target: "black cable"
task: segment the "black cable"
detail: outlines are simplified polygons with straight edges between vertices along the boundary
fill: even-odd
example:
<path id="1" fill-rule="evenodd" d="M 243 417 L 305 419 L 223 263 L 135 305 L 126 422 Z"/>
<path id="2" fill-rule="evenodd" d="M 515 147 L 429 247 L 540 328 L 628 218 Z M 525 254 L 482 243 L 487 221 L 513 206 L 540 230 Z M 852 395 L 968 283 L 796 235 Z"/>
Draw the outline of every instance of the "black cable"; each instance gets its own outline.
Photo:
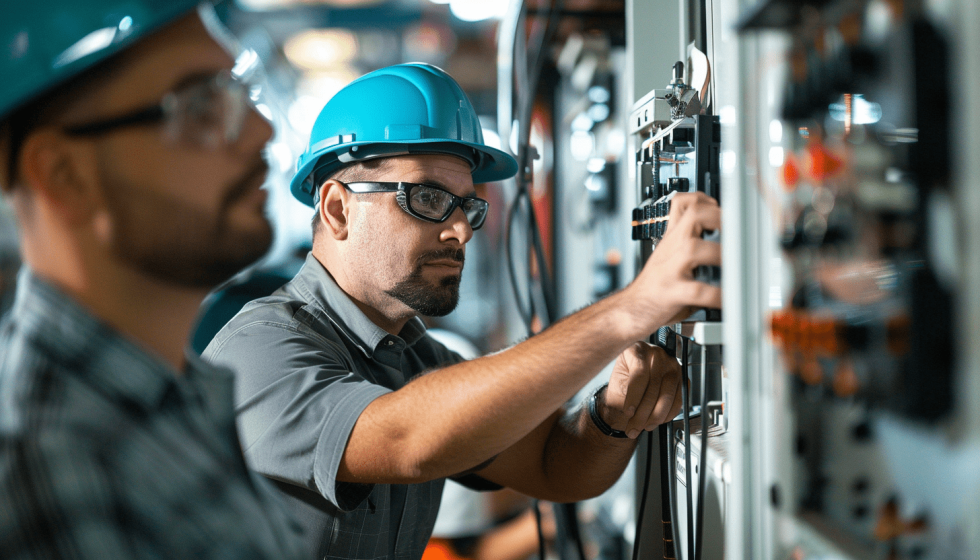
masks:
<path id="1" fill-rule="evenodd" d="M 508 211 L 508 217 L 506 221 L 506 226 L 505 247 L 508 266 L 508 273 L 518 312 L 529 336 L 533 335 L 532 322 L 534 309 L 532 295 L 528 293 L 528 305 L 525 309 L 517 277 L 513 251 L 513 242 L 512 230 L 515 219 L 515 215 L 518 210 L 517 200 Z"/>
<path id="2" fill-rule="evenodd" d="M 707 45 L 707 11 L 706 0 L 700 0 L 699 7 L 699 22 L 700 26 L 698 40 L 699 48 L 706 56 L 708 52 Z"/>
<path id="3" fill-rule="evenodd" d="M 542 516 L 539 505 L 539 500 L 534 499 L 533 502 L 533 509 L 536 521 L 536 525 L 538 537 L 539 549 L 539 560 L 545 560 L 545 541 L 542 528 Z"/>
<path id="4" fill-rule="evenodd" d="M 661 425 L 658 430 L 660 455 L 661 487 L 661 508 L 663 543 L 663 559 L 672 560 L 676 558 L 673 535 L 672 506 L 669 498 L 670 494 L 670 486 L 673 482 L 670 476 L 669 449 L 670 444 L 669 437 L 669 425 L 673 419 L 669 419 L 667 423 Z M 637 531 L 641 530 L 638 520 L 637 525 Z M 637 560 L 635 553 L 633 560 Z M 644 501 L 647 499 L 644 494 Z M 650 437 L 652 441 L 652 431 Z M 637 537 L 636 542 L 640 542 Z"/>
<path id="5" fill-rule="evenodd" d="M 682 389 L 685 460 L 685 481 L 686 485 L 687 549 L 688 554 L 693 555 L 694 543 L 694 529 L 693 524 L 694 508 L 691 467 L 690 426 L 690 405 L 688 359 L 688 341 L 687 337 L 682 337 L 682 357 L 681 361 L 682 377 Z"/>
<path id="6" fill-rule="evenodd" d="M 517 191 L 514 204 L 519 204 L 522 198 L 526 199 L 528 207 L 528 228 L 540 279 L 540 286 L 548 317 L 542 320 L 544 327 L 557 317 L 557 301 L 546 260 L 540 233 L 529 190 L 528 172 L 532 165 L 530 144 L 531 124 L 534 102 L 541 72 L 547 56 L 545 50 L 554 37 L 560 17 L 563 0 L 555 0 L 545 27 L 538 35 L 531 65 L 531 71 L 528 75 L 529 82 L 526 86 L 523 103 L 520 107 L 519 120 L 518 162 Z M 527 5 L 525 1 L 521 6 L 522 14 L 526 13 Z M 527 66 L 527 57 L 523 61 Z"/>
<path id="7" fill-rule="evenodd" d="M 708 434 L 710 427 L 710 419 L 707 414 L 707 367 L 706 360 L 702 359 L 701 368 L 701 402 L 700 407 L 701 441 L 698 483 L 699 489 L 698 494 L 696 518 L 696 536 L 694 560 L 701 560 L 703 548 L 703 532 L 704 504 L 707 476 L 707 464 Z"/>
<path id="8" fill-rule="evenodd" d="M 634 539 L 632 555 L 632 560 L 638 560 L 640 547 L 640 536 L 643 525 L 643 521 L 649 488 L 649 482 L 651 475 L 652 452 L 653 442 L 652 440 L 653 432 L 647 432 L 647 449 L 645 466 L 644 471 L 644 482 L 642 486 L 641 497 L 635 525 Z"/>
<path id="9" fill-rule="evenodd" d="M 533 55 L 532 72 L 528 75 L 528 56 L 521 56 L 521 66 L 517 62 L 517 42 L 523 38 L 523 30 L 527 15 L 527 1 L 523 0 L 520 7 L 517 20 L 518 31 L 514 35 L 515 45 L 512 65 L 523 96 L 518 105 L 519 133 L 517 150 L 518 170 L 515 198 L 508 213 L 506 229 L 506 247 L 510 279 L 520 315 L 525 324 L 529 338 L 534 335 L 533 324 L 535 313 L 534 275 L 529 261 L 527 284 L 527 306 L 525 307 L 519 288 L 517 277 L 512 240 L 513 226 L 519 217 L 520 205 L 526 203 L 527 213 L 527 228 L 530 244 L 539 277 L 539 285 L 545 308 L 545 316 L 540 316 L 542 327 L 546 327 L 558 316 L 557 301 L 549 270 L 529 188 L 529 176 L 532 165 L 530 139 L 531 121 L 541 69 L 547 55 L 545 49 L 552 43 L 561 13 L 562 0 L 555 0 L 544 28 L 537 34 L 536 47 L 530 51 Z M 586 560 L 578 526 L 574 503 L 562 511 L 567 514 L 565 531 L 574 543 L 580 560 Z M 535 501 L 535 510 L 539 542 L 539 556 L 544 560 L 545 548 L 540 512 Z M 523 83 L 526 76 L 528 83 Z"/>
<path id="10" fill-rule="evenodd" d="M 660 153 L 661 153 L 659 141 L 654 143 L 652 148 L 653 162 L 652 176 L 653 182 L 654 193 L 652 197 L 655 200 L 664 194 L 660 192 L 660 171 L 659 167 L 660 161 Z"/>
<path id="11" fill-rule="evenodd" d="M 671 525 L 671 534 L 673 542 L 673 548 L 676 560 L 681 560 L 682 556 L 679 535 L 676 488 L 676 447 L 674 423 L 672 418 L 667 424 L 668 455 L 667 459 L 669 464 L 668 473 L 670 483 L 668 489 L 668 500 L 673 521 Z"/>

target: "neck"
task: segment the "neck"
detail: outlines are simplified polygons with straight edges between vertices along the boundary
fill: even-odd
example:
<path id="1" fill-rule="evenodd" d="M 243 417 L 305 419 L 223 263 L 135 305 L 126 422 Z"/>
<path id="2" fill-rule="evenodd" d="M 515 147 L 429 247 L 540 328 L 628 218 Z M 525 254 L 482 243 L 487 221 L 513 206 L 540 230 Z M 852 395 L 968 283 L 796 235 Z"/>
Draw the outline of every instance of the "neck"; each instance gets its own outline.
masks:
<path id="1" fill-rule="evenodd" d="M 387 306 L 377 305 L 354 288 L 360 284 L 346 274 L 346 266 L 330 266 L 328 257 L 314 247 L 313 255 L 331 276 L 340 288 L 362 312 L 370 320 L 381 329 L 393 335 L 398 335 L 409 320 L 416 316 L 415 312 L 400 302 Z"/>
<path id="2" fill-rule="evenodd" d="M 57 286 L 99 319 L 148 350 L 173 367 L 176 372 L 182 372 L 184 365 L 184 352 L 201 303 L 208 290 L 204 288 L 188 288 L 163 282 L 102 255 L 96 255 L 68 239 L 53 240 L 43 243 L 25 238 L 23 245 L 24 259 L 36 275 Z"/>

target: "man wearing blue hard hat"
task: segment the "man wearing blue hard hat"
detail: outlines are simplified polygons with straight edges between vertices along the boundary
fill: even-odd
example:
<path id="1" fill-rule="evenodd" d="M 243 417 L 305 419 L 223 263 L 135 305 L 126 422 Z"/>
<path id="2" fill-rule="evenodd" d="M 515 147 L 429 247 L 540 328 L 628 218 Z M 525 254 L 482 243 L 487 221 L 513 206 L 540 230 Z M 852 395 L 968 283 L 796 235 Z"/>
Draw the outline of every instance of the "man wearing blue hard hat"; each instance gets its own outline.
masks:
<path id="1" fill-rule="evenodd" d="M 236 434 L 230 374 L 183 353 L 200 302 L 210 289 L 266 252 L 272 233 L 263 213 L 265 164 L 261 155 L 272 129 L 251 107 L 248 89 L 232 71 L 235 61 L 208 31 L 216 22 L 213 10 L 192 0 L 50 0 L 6 5 L 0 24 L 0 184 L 17 217 L 23 262 L 15 302 L 0 328 L 0 553 L 3 559 L 52 558 L 297 558 L 298 531 L 269 482 L 246 469 Z"/>
<path id="2" fill-rule="evenodd" d="M 518 170 L 513 157 L 485 145 L 474 109 L 455 81 L 437 67 L 410 63 L 379 70 L 352 82 L 327 103 L 316 122 L 291 187 L 296 198 L 315 208 L 313 249 L 302 270 L 274 295 L 250 303 L 218 333 L 202 357 L 235 369 L 240 432 L 250 465 L 276 482 L 307 529 L 310 558 L 420 558 L 432 529 L 446 476 L 478 489 L 508 487 L 550 501 L 576 501 L 600 494 L 617 480 L 631 457 L 638 435 L 674 416 L 680 408 L 678 363 L 641 341 L 661 326 L 689 315 L 692 307 L 720 307 L 721 290 L 693 280 L 695 266 L 720 264 L 719 245 L 700 239 L 702 230 L 720 228 L 719 206 L 705 195 L 679 195 L 672 204 L 671 229 L 633 284 L 506 351 L 466 362 L 427 335 L 418 315 L 443 316 L 456 306 L 466 244 L 482 225 L 490 208 L 476 195 L 474 183 L 506 179 Z M 610 382 L 581 407 L 566 412 L 565 402 L 619 355 Z"/>

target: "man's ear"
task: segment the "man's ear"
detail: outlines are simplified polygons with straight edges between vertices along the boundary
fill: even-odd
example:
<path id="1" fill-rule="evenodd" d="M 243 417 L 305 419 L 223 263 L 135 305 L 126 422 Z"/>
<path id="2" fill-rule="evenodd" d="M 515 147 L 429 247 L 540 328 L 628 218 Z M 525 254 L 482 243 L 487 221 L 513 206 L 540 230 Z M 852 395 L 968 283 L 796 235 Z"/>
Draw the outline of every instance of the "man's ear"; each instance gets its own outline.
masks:
<path id="1" fill-rule="evenodd" d="M 348 192 L 341 183 L 335 180 L 328 180 L 320 186 L 320 200 L 318 208 L 318 213 L 321 224 L 328 234 L 336 240 L 345 240 L 349 233 L 349 221 L 353 200 Z"/>
<path id="2" fill-rule="evenodd" d="M 102 198 L 100 189 L 94 146 L 87 142 L 74 141 L 58 131 L 50 129 L 41 129 L 29 134 L 23 143 L 19 158 L 21 180 L 30 191 L 36 202 L 43 202 L 68 224 L 81 225 L 91 220 L 100 207 Z"/>

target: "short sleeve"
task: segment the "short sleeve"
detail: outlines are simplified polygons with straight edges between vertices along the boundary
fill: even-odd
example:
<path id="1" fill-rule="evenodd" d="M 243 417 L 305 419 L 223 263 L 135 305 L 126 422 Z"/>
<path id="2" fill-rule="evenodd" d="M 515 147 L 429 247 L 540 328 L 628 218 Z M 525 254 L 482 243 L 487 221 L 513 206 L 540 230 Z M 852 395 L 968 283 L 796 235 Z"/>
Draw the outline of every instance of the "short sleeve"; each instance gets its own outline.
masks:
<path id="1" fill-rule="evenodd" d="M 350 357 L 344 346 L 301 325 L 262 321 L 252 322 L 236 328 L 234 320 L 207 348 L 202 357 L 212 363 L 230 368 L 235 373 L 238 426 L 245 454 L 250 466 L 262 475 L 317 492 L 342 511 L 351 511 L 369 495 L 374 485 L 340 484 L 342 491 L 338 492 L 337 472 L 353 426 L 367 405 L 390 390 L 371 382 L 354 372 Z"/>

